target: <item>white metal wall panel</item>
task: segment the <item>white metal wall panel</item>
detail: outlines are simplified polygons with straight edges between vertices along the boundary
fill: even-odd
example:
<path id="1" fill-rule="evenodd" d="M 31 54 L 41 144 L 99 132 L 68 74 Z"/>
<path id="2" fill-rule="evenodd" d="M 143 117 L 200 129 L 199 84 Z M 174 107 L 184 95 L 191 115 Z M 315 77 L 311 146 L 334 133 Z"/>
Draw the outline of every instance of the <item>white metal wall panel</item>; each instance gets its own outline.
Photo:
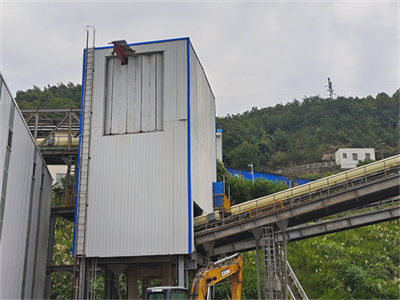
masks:
<path id="1" fill-rule="evenodd" d="M 106 84 L 107 90 L 106 95 L 104 129 L 105 134 L 120 134 L 144 132 L 149 132 L 163 129 L 163 57 L 163 53 L 151 53 L 132 56 L 128 56 L 128 64 L 122 65 L 119 57 L 109 57 L 107 60 Z"/>
<path id="2" fill-rule="evenodd" d="M 7 144 L 6 140 L 8 133 L 4 136 L 4 128 L 9 126 L 9 115 L 11 106 L 15 106 L 14 115 L 14 122 L 12 122 L 13 136 L 7 179 L 3 223 L 0 244 L 0 299 L 17 298 L 23 298 L 27 299 L 43 297 L 44 282 L 46 263 L 48 230 L 50 214 L 51 188 L 51 178 L 50 174 L 45 166 L 25 123 L 9 92 L 4 93 L 4 84 L 0 102 L 0 109 L 2 116 L 0 120 L 1 126 L 0 147 L 2 148 L 0 159 L 1 173 L 3 173 L 5 157 L 3 150 Z M 35 175 L 33 169 L 35 155 L 36 157 L 36 164 Z M 0 179 L 3 184 L 3 175 Z M 42 174 L 44 174 L 42 187 Z"/>
<path id="3" fill-rule="evenodd" d="M 213 211 L 212 192 L 212 182 L 216 180 L 216 160 L 215 135 L 216 131 L 215 124 L 215 99 L 208 82 L 204 71 L 192 46 L 190 48 L 190 76 L 191 92 L 190 96 L 191 100 L 190 109 L 191 114 L 190 118 L 191 130 L 191 153 L 192 157 L 191 162 L 192 166 L 191 170 L 193 195 L 193 201 L 197 203 L 205 212 L 209 213 Z"/>
<path id="4" fill-rule="evenodd" d="M 106 69 L 106 56 L 111 55 L 112 49 L 95 49 L 95 66 L 93 104 L 88 201 L 86 255 L 90 257 L 138 256 L 143 255 L 178 254 L 188 253 L 189 238 L 188 233 L 188 218 L 187 115 L 187 39 L 175 41 L 131 46 L 137 53 L 159 52 L 163 53 L 163 63 L 162 67 L 163 79 L 162 86 L 152 87 L 153 91 L 163 92 L 163 99 L 162 118 L 163 130 L 151 132 L 117 135 L 104 135 L 104 107 L 108 91 L 104 89 Z M 155 110 L 157 105 L 151 104 Z"/>

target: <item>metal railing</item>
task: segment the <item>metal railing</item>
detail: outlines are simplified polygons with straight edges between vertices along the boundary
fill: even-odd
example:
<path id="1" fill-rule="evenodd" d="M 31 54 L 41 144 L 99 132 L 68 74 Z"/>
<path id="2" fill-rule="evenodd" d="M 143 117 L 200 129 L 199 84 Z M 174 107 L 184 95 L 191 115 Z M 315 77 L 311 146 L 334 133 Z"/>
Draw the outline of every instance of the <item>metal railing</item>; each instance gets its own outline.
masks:
<path id="1" fill-rule="evenodd" d="M 51 206 L 53 208 L 64 208 L 69 207 L 67 208 L 75 207 L 76 190 L 75 187 L 70 189 L 59 188 L 55 187 L 57 188 L 53 188 Z"/>
<path id="2" fill-rule="evenodd" d="M 205 215 L 195 218 L 195 225 L 202 229 L 207 230 L 210 226 L 223 225 L 234 222 L 241 222 L 249 220 L 249 218 L 256 218 L 277 212 L 286 209 L 317 200 L 323 197 L 328 197 L 340 192 L 348 191 L 360 186 L 383 179 L 398 173 L 400 169 L 400 155 L 389 158 L 344 172 L 337 174 L 309 183 L 289 189 L 270 195 L 253 200 L 248 201 L 231 207 L 231 215 L 227 216 L 225 213 L 214 212 L 214 221 L 209 224 L 207 215 Z"/>
<path id="3" fill-rule="evenodd" d="M 293 270 L 290 265 L 288 261 L 287 262 L 288 271 L 288 276 L 292 278 L 293 283 L 297 290 L 303 300 L 308 300 L 308 296 L 306 294 Z M 294 297 L 293 294 L 288 285 L 288 289 L 292 295 L 290 296 Z"/>

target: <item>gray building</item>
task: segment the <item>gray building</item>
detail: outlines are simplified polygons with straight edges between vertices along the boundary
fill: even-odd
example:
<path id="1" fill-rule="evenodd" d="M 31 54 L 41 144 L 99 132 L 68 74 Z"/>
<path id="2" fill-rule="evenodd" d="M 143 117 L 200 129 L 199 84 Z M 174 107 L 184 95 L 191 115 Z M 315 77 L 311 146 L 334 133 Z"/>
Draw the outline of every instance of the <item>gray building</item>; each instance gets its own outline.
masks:
<path id="1" fill-rule="evenodd" d="M 94 58 L 93 87 L 91 97 L 91 125 L 83 129 L 83 134 L 90 138 L 87 190 L 87 202 L 85 242 L 85 249 L 76 248 L 77 253 L 84 251 L 86 257 L 115 257 L 161 255 L 189 254 L 194 251 L 193 221 L 195 210 L 212 212 L 212 182 L 216 180 L 215 111 L 215 100 L 202 67 L 189 40 L 189 38 L 129 45 L 126 65 L 114 53 L 114 47 L 94 48 Z"/>
<path id="2" fill-rule="evenodd" d="M 1 191 L 0 214 L 0 299 L 38 299 L 43 298 L 46 264 L 47 247 L 50 213 L 52 180 L 49 172 L 20 112 L 2 75 L 0 74 L 0 185 Z"/>

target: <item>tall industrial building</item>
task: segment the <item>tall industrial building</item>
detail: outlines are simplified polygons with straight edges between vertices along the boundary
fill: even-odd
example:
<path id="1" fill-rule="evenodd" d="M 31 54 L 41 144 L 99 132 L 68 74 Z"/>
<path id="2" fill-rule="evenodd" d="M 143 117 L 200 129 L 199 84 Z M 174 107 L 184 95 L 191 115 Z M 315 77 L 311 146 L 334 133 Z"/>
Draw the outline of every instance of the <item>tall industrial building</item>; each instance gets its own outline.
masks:
<path id="1" fill-rule="evenodd" d="M 43 298 L 44 285 L 46 270 L 47 246 L 50 214 L 52 181 L 50 174 L 12 95 L 1 74 L 0 75 L 0 189 L 1 193 L 0 208 L 0 299 L 38 299 Z"/>
<path id="2" fill-rule="evenodd" d="M 82 106 L 80 168 L 76 222 L 76 231 L 74 237 L 75 255 L 110 269 L 124 270 L 131 267 L 133 276 L 141 278 L 140 267 L 147 264 L 163 268 L 163 277 L 168 279 L 164 284 L 171 284 L 169 279 L 178 277 L 175 271 L 182 274 L 183 261 L 189 259 L 195 251 L 194 245 L 193 222 L 195 215 L 213 211 L 212 193 L 212 182 L 216 181 L 216 151 L 215 100 L 203 68 L 188 38 L 132 44 L 128 45 L 125 41 L 115 41 L 112 47 L 86 48 L 83 74 L 84 94 Z M 179 271 L 161 265 L 166 262 L 177 265 L 182 264 Z M 154 278 L 155 274 L 147 276 Z"/>

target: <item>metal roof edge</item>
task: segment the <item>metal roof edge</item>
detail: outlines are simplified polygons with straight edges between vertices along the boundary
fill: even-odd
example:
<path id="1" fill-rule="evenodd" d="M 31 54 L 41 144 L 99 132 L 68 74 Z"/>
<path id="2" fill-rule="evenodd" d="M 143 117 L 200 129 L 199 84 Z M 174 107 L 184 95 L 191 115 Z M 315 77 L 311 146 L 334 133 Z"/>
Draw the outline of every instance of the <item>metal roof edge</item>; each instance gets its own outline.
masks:
<path id="1" fill-rule="evenodd" d="M 190 38 L 188 37 L 183 37 L 181 38 L 174 38 L 161 40 L 151 41 L 143 42 L 133 43 L 127 44 L 130 46 L 142 45 L 149 44 L 159 43 L 168 42 L 184 40 L 186 40 L 190 41 Z M 109 49 L 115 47 L 113 46 L 106 46 L 102 47 L 95 47 L 95 50 Z"/>

